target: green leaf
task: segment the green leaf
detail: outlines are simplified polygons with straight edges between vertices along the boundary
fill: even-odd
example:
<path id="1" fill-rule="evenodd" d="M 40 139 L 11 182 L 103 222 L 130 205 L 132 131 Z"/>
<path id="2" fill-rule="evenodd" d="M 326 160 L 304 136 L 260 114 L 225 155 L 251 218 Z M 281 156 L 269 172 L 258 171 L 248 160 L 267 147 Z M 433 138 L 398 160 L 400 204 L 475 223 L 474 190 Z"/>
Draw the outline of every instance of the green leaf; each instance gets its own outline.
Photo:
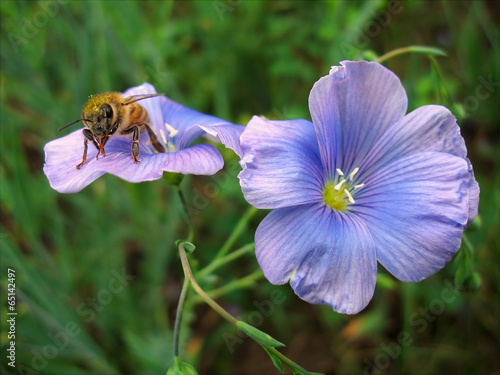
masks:
<path id="1" fill-rule="evenodd" d="M 189 253 L 193 253 L 196 247 L 194 244 L 186 241 L 180 240 L 176 240 L 175 243 L 176 246 L 180 246 L 182 245 L 184 250 Z"/>
<path id="2" fill-rule="evenodd" d="M 293 374 L 298 375 L 307 375 L 304 372 L 299 370 L 295 369 L 292 368 L 292 370 Z M 308 374 L 313 375 L 324 375 L 326 374 L 314 372 L 308 372 Z"/>
<path id="3" fill-rule="evenodd" d="M 183 245 L 184 250 L 188 252 L 189 253 L 193 253 L 196 247 L 193 243 L 188 242 L 184 242 Z"/>
<path id="4" fill-rule="evenodd" d="M 167 371 L 166 375 L 198 375 L 197 371 L 194 368 L 194 367 L 189 364 L 185 362 L 181 362 L 178 357 L 177 358 L 176 356 L 174 365 L 171 366 Z"/>
<path id="5" fill-rule="evenodd" d="M 479 289 L 481 286 L 482 282 L 480 274 L 477 272 L 473 272 L 470 277 L 471 283 L 471 287 L 475 290 Z"/>
<path id="6" fill-rule="evenodd" d="M 281 347 L 286 345 L 273 338 L 269 335 L 254 327 L 242 321 L 238 321 L 235 325 L 239 328 L 250 337 L 264 347 Z"/>
<path id="7" fill-rule="evenodd" d="M 263 347 L 266 352 L 267 352 L 276 368 L 282 373 L 284 372 L 284 369 L 280 358 L 277 357 L 274 353 L 270 352 L 268 348 L 264 347 Z"/>

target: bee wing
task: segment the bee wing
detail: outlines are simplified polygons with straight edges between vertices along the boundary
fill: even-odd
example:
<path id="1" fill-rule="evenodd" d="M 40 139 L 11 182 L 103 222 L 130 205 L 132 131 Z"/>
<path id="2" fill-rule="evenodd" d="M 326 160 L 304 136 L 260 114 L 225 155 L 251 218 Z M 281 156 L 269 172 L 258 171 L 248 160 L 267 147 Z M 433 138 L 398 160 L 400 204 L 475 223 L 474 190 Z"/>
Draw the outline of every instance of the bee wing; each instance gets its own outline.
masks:
<path id="1" fill-rule="evenodd" d="M 124 99 L 123 105 L 127 105 L 141 100 L 153 97 L 165 95 L 161 93 L 159 94 L 153 94 L 139 95 L 135 95 L 128 97 Z"/>

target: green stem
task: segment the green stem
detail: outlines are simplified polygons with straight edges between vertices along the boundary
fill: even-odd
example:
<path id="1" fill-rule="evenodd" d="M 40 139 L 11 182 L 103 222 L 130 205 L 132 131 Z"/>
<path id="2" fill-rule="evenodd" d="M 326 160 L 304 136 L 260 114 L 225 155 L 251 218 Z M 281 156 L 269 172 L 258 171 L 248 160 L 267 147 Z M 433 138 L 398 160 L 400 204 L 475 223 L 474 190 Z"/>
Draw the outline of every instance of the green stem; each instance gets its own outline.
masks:
<path id="1" fill-rule="evenodd" d="M 234 325 L 238 324 L 238 320 L 235 318 L 225 310 L 206 293 L 199 285 L 195 279 L 189 264 L 189 260 L 187 259 L 187 255 L 184 249 L 184 243 L 181 242 L 178 247 L 184 273 L 189 282 L 193 288 L 203 300 L 224 318 Z M 300 371 L 307 375 L 311 375 L 309 372 L 288 358 L 273 347 L 266 347 L 267 350 L 279 358 L 291 369 L 295 369 Z"/>
<path id="2" fill-rule="evenodd" d="M 255 281 L 260 279 L 264 276 L 261 269 L 257 269 L 257 270 L 250 274 L 240 279 L 230 282 L 224 286 L 208 291 L 207 294 L 212 298 L 218 298 L 232 291 L 249 287 L 253 285 Z M 201 298 L 197 297 L 199 299 L 194 299 L 193 303 L 197 303 L 201 302 Z"/>
<path id="3" fill-rule="evenodd" d="M 212 298 L 217 298 L 226 294 L 234 290 L 245 288 L 253 285 L 256 280 L 262 279 L 264 275 L 260 268 L 248 275 L 240 279 L 230 282 L 224 286 L 213 290 L 209 292 Z"/>
<path id="4" fill-rule="evenodd" d="M 233 231 L 214 258 L 213 258 L 212 262 L 214 262 L 225 255 L 231 248 L 236 240 L 241 234 L 246 227 L 248 222 L 255 214 L 258 210 L 255 207 L 251 206 L 245 213 L 238 223 Z"/>
<path id="5" fill-rule="evenodd" d="M 468 237 L 468 236 L 465 232 L 462 237 L 464 243 L 471 253 L 473 253 L 474 249 L 474 247 L 472 243 Z"/>
<path id="6" fill-rule="evenodd" d="M 442 92 L 443 88 L 445 93 L 447 97 L 448 103 L 452 103 L 453 99 L 443 79 L 437 62 L 435 58 L 431 56 L 428 56 L 431 62 L 432 67 L 437 77 L 438 83 L 438 91 L 439 97 L 441 102 L 445 102 L 445 100 L 443 100 Z"/>
<path id="7" fill-rule="evenodd" d="M 446 53 L 439 49 L 438 48 L 421 46 L 407 46 L 409 47 L 404 47 L 396 49 L 385 54 L 381 56 L 374 61 L 380 63 L 396 56 L 409 53 L 419 53 L 423 54 L 430 55 L 446 56 Z"/>
<path id="8" fill-rule="evenodd" d="M 188 213 L 186 208 L 187 206 L 184 194 L 183 194 L 182 190 L 179 185 L 175 185 L 175 187 L 178 193 L 183 209 L 189 228 L 189 234 L 186 241 L 188 242 L 192 242 L 194 238 L 194 228 L 190 217 Z"/>
<path id="9" fill-rule="evenodd" d="M 234 324 L 238 323 L 236 319 L 226 311 L 216 302 L 209 296 L 206 293 L 199 285 L 195 279 L 189 264 L 186 253 L 183 246 L 185 244 L 181 243 L 179 245 L 179 252 L 182 264 L 183 270 L 185 275 L 189 280 L 193 288 L 203 300 L 223 317 L 231 323 Z"/>
<path id="10" fill-rule="evenodd" d="M 190 282 L 188 277 L 185 277 L 178 303 L 176 314 L 176 318 L 174 328 L 174 360 L 179 357 L 179 345 L 180 329 L 182 318 L 182 313 L 187 294 L 187 290 Z"/>
<path id="11" fill-rule="evenodd" d="M 197 277 L 200 279 L 207 275 L 212 273 L 213 271 L 227 263 L 228 263 L 254 250 L 254 243 L 251 243 L 244 246 L 223 257 L 215 258 L 205 267 L 197 273 Z"/>

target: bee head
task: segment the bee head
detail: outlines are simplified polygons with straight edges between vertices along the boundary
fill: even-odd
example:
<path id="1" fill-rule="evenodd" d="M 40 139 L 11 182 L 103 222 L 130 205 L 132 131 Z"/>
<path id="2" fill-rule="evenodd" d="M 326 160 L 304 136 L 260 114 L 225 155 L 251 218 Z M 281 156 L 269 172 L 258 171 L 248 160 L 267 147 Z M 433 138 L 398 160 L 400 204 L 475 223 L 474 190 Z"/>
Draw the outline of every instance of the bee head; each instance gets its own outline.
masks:
<path id="1" fill-rule="evenodd" d="M 84 119 L 84 123 L 92 132 L 97 137 L 101 137 L 111 135 L 116 129 L 116 104 L 115 93 L 106 93 L 95 95 L 90 97 L 83 109 L 82 114 L 82 118 Z"/>
<path id="2" fill-rule="evenodd" d="M 107 135 L 111 133 L 113 122 L 113 111 L 112 107 L 108 103 L 104 103 L 97 109 L 89 113 L 85 116 L 87 125 L 90 129 L 94 135 L 98 137 Z"/>

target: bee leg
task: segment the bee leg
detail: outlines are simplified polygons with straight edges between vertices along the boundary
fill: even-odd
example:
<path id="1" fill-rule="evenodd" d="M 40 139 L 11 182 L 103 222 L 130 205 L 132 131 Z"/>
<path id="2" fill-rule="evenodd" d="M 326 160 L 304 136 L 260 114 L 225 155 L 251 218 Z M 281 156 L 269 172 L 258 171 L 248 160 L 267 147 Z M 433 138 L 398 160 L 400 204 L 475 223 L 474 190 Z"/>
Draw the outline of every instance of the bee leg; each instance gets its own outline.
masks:
<path id="1" fill-rule="evenodd" d="M 83 158 L 82 162 L 77 165 L 76 168 L 76 169 L 80 169 L 80 168 L 85 162 L 87 158 L 88 141 L 86 137 L 84 140 L 84 149 Z"/>
<path id="2" fill-rule="evenodd" d="M 84 151 L 83 155 L 82 162 L 76 166 L 77 169 L 81 169 L 80 168 L 85 162 L 87 158 L 88 142 L 88 140 L 91 140 L 94 145 L 95 145 L 98 150 L 99 148 L 97 144 L 94 139 L 92 132 L 88 129 L 84 129 L 83 131 L 84 137 L 85 135 L 84 142 Z"/>
<path id="3" fill-rule="evenodd" d="M 166 151 L 162 144 L 159 142 L 156 135 L 149 125 L 150 124 L 145 123 L 141 124 L 144 125 L 147 131 L 150 138 L 152 144 L 156 151 L 163 153 Z"/>
<path id="4" fill-rule="evenodd" d="M 133 141 L 131 149 L 133 160 L 134 158 L 134 163 L 139 163 L 139 161 L 137 157 L 139 154 L 139 127 L 136 125 L 122 132 L 122 134 L 127 134 L 132 133 L 133 135 Z"/>

